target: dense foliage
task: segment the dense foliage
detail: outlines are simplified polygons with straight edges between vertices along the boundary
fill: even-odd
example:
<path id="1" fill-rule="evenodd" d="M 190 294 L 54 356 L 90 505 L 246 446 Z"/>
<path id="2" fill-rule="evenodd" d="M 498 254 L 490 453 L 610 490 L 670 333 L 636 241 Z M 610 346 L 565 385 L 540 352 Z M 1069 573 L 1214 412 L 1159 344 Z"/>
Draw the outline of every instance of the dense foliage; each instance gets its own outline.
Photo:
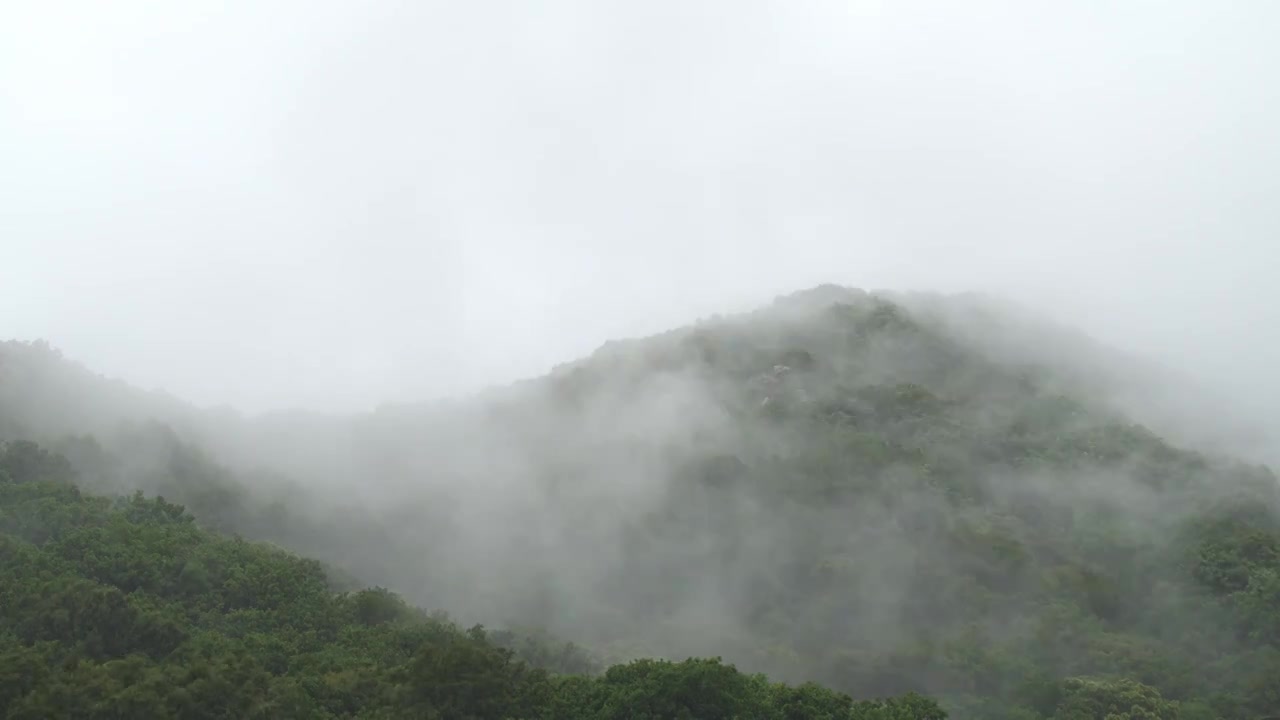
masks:
<path id="1" fill-rule="evenodd" d="M 612 667 L 601 676 L 557 675 L 519 660 L 479 626 L 464 630 L 440 617 L 428 616 L 381 587 L 350 593 L 333 593 L 319 564 L 271 546 L 220 536 L 198 527 L 182 506 L 139 494 L 114 500 L 85 494 L 68 482 L 68 462 L 32 443 L 6 445 L 0 458 L 0 710 L 5 718 L 509 718 L 619 719 L 660 718 L 833 718 L 865 720 L 946 717 L 931 701 L 915 696 L 861 703 L 811 684 L 793 688 L 740 672 L 716 659 L 692 659 L 679 663 L 645 660 Z"/>
<path id="2" fill-rule="evenodd" d="M 583 361 L 458 407 L 399 408 L 348 422 L 234 426 L 136 397 L 119 428 L 107 429 L 122 396 L 84 379 L 66 383 L 46 351 L 10 347 L 9 376 L 0 354 L 0 437 L 40 436 L 69 460 L 11 443 L 0 476 L 27 477 L 36 466 L 64 492 L 70 476 L 99 492 L 141 489 L 183 502 L 203 527 L 276 543 L 327 562 L 309 565 L 318 610 L 283 612 L 278 631 L 264 608 L 254 631 L 288 638 L 274 666 L 260 658 L 267 688 L 287 688 L 314 674 L 334 679 L 367 712 L 453 702 L 410 685 L 466 655 L 440 638 L 504 657 L 503 681 L 480 693 L 517 704 L 483 710 L 565 717 L 930 717 L 932 696 L 955 718 L 1029 720 L 1158 718 L 1254 720 L 1280 711 L 1280 486 L 1271 470 L 1175 446 L 1108 401 L 1111 387 L 1025 353 L 1014 361 L 970 341 L 930 310 L 838 288 L 820 288 L 745 316 L 715 319 L 647 340 L 610 344 Z M 225 606 L 229 562 L 174 566 L 181 579 L 169 583 L 211 594 L 201 605 L 140 584 L 117 586 L 133 609 L 171 619 L 186 634 L 169 656 L 95 640 L 155 669 L 186 657 L 184 648 L 249 642 L 244 608 Z M 46 558 L 35 572 L 105 583 L 62 556 L 36 510 L 8 514 L 6 557 Z M 338 577 L 342 573 L 399 589 L 418 603 L 530 629 L 475 636 Z M 642 656 L 721 655 L 741 667 L 797 683 L 813 681 L 856 698 L 899 697 L 884 706 L 853 701 L 806 683 L 785 689 L 716 661 L 622 663 L 597 676 L 594 658 L 547 636 L 576 640 L 610 662 Z M 317 492 L 224 465 L 201 445 L 283 458 L 269 466 L 341 489 L 327 507 Z M 117 507 L 77 494 L 74 502 L 131 524 L 128 508 L 167 505 L 135 498 Z M 184 522 L 206 544 L 285 561 L 285 553 L 210 535 Z M 92 425 L 67 420 L 50 408 L 76 408 L 75 399 L 52 388 L 78 387 Z M 325 618 L 345 629 L 333 639 L 316 626 L 286 630 L 304 618 Z M 385 503 L 345 501 L 367 486 L 387 488 Z M 38 639 L 13 632 L 8 640 L 32 654 Z M 325 681 L 289 695 L 313 701 Z M 102 530 L 76 547 L 108 547 Z"/>

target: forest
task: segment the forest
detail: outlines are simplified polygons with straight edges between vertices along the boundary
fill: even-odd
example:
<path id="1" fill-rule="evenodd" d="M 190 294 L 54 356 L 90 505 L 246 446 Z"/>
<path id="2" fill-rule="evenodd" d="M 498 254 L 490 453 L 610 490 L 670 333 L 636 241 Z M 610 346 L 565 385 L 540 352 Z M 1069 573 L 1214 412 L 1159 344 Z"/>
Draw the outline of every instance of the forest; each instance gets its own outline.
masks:
<path id="1" fill-rule="evenodd" d="M 934 702 L 914 695 L 862 703 L 812 684 L 790 687 L 739 671 L 715 658 L 675 662 L 640 660 L 596 673 L 556 671 L 590 663 L 571 646 L 545 648 L 530 640 L 491 634 L 479 625 L 464 629 L 438 614 L 427 614 L 382 588 L 338 593 L 320 564 L 272 546 L 202 530 L 183 506 L 140 494 L 110 499 L 80 492 L 67 461 L 29 442 L 7 444 L 0 459 L 0 599 L 0 705 L 7 718 L 774 718 L 944 718 Z"/>
<path id="2" fill-rule="evenodd" d="M 0 344 L 0 704 L 4 717 L 727 718 L 1259 719 L 1280 712 L 1280 483 L 1262 462 L 1233 455 L 1156 412 L 1141 370 L 1118 373 L 1104 350 L 1052 332 L 1028 343 L 1010 323 L 960 299 L 912 298 L 821 286 L 744 315 L 712 318 L 658 336 L 614 343 L 548 374 L 459 401 L 389 406 L 360 417 L 244 416 L 202 409 L 98 377 L 43 343 Z"/>

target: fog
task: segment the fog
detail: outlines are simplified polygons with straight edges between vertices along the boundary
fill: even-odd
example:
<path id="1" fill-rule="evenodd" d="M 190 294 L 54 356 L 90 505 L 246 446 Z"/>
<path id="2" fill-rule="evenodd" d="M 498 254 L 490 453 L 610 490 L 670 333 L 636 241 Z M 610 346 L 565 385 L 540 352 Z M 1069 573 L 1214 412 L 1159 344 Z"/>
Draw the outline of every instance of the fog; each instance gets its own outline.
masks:
<path id="1" fill-rule="evenodd" d="M 1280 6 L 1268 3 L 389 3 L 10 3 L 0 9 L 0 340 L 45 338 L 86 373 L 40 345 L 0 344 L 0 441 L 33 438 L 67 455 L 91 491 L 160 493 L 185 504 L 206 527 L 274 542 L 467 621 L 544 629 L 612 658 L 719 654 L 786 679 L 818 679 L 854 693 L 979 693 L 953 675 L 951 644 L 1043 659 L 1047 677 L 1111 671 L 1112 652 L 1071 643 L 1112 642 L 1197 667 L 1205 648 L 1251 652 L 1178 563 L 1192 521 L 1239 496 L 1280 518 L 1274 474 L 1214 455 L 1280 463 L 1274 399 L 1280 396 L 1280 299 L 1273 288 L 1280 238 Z M 1225 663 L 1198 682 L 1239 681 Z M 1213 639 L 1177 650 L 1190 627 Z"/>
<path id="2" fill-rule="evenodd" d="M 1039 592 L 1068 600 L 1103 567 L 1111 600 L 1084 592 L 1080 605 L 1118 625 L 1153 611 L 1161 628 L 1212 628 L 1238 650 L 1168 555 L 1203 504 L 1248 487 L 1267 508 L 1275 475 L 1173 451 L 1148 435 L 1253 461 L 1280 461 L 1272 399 L 1280 396 L 1280 302 L 1270 282 L 1280 261 L 1280 145 L 1279 10 L 1273 4 L 783 3 L 286 3 L 9 3 L 0 13 L 0 338 L 44 339 L 90 370 L 170 394 L 148 396 L 78 371 L 38 347 L 7 345 L 0 356 L 0 441 L 29 436 L 66 454 L 93 492 L 156 492 L 184 503 L 209 527 L 273 541 L 468 622 L 541 628 L 612 658 L 719 654 L 786 679 L 823 679 L 851 692 L 960 691 L 929 644 L 976 632 L 980 647 L 1034 648 Z M 1053 674 L 1096 670 L 1084 649 L 1052 646 Z M 901 309 L 831 286 L 773 305 L 775 297 L 823 283 L 877 290 Z M 875 662 L 913 652 L 910 674 L 884 675 Z"/>
<path id="3" fill-rule="evenodd" d="M 0 441 L 32 437 L 70 458 L 82 486 L 93 493 L 126 494 L 138 489 L 185 504 L 204 526 L 282 545 L 326 562 L 339 582 L 385 585 L 424 608 L 441 609 L 463 622 L 526 629 L 583 644 L 599 660 L 719 655 L 747 669 L 794 681 L 817 680 L 862 698 L 918 690 L 942 695 L 961 719 L 991 716 L 964 704 L 1005 693 L 992 684 L 975 691 L 969 672 L 1012 687 L 1021 670 L 999 664 L 998 656 L 1035 657 L 1054 676 L 1113 671 L 1117 646 L 1166 659 L 1175 670 L 1193 656 L 1182 645 L 1189 637 L 1199 652 L 1248 653 L 1250 648 L 1186 574 L 1187 533 L 1218 507 L 1280 516 L 1280 486 L 1270 471 L 1172 448 L 1122 414 L 1202 444 L 1233 420 L 1219 409 L 1179 417 L 1149 400 L 1172 386 L 1157 368 L 1042 324 L 1020 322 L 1014 309 L 961 296 L 883 295 L 829 286 L 782 298 L 749 314 L 718 317 L 637 342 L 613 343 L 544 377 L 452 403 L 404 404 L 354 416 L 283 414 L 254 418 L 207 412 L 101 380 L 39 345 L 0 344 Z M 1213 689 L 1249 679 L 1226 664 L 1199 679 Z"/>
<path id="4" fill-rule="evenodd" d="M 1124 348 L 1158 357 L 1231 391 L 1241 403 L 1280 396 L 1280 307 L 1270 282 L 1280 261 L 1280 145 L 1273 129 L 1280 124 L 1280 8 L 1265 2 L 1003 3 L 615 3 L 70 2 L 6 2 L 0 16 L 0 332 L 4 337 L 45 338 L 96 370 L 202 403 L 255 411 L 291 407 L 347 412 L 396 401 L 456 395 L 541 372 L 614 339 L 656 332 L 711 313 L 747 309 L 782 293 L 828 281 L 861 287 L 997 293 L 1037 308 Z"/>

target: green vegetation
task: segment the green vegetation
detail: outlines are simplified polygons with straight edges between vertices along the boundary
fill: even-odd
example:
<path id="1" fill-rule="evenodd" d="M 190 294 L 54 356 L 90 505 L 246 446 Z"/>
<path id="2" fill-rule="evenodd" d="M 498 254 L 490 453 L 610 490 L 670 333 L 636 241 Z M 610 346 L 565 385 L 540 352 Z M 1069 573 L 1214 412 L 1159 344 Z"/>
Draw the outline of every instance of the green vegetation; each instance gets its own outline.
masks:
<path id="1" fill-rule="evenodd" d="M 645 660 L 610 668 L 601 676 L 557 675 L 523 662 L 478 626 L 465 631 L 443 618 L 429 616 L 381 587 L 348 593 L 333 593 L 319 564 L 267 545 L 220 536 L 198 527 L 182 506 L 139 494 L 114 500 L 88 495 L 66 481 L 67 461 L 30 443 L 13 443 L 0 454 L 0 676 L 0 710 L 5 718 L 562 718 L 566 719 L 715 718 L 943 718 L 935 703 L 916 697 L 856 703 L 846 696 L 810 684 L 794 688 L 742 673 L 717 659 L 692 659 L 679 663 Z M 572 649 L 526 648 L 529 652 L 573 657 Z"/>
<path id="2" fill-rule="evenodd" d="M 347 421 L 240 425 L 146 399 L 127 400 L 24 345 L 0 355 L 0 437 L 38 439 L 57 452 L 11 441 L 0 464 L 4 509 L 0 689 L 13 717 L 39 717 L 66 702 L 103 717 L 176 716 L 209 700 L 228 717 L 262 717 L 931 718 L 970 720 L 1257 719 L 1280 712 L 1280 485 L 1271 470 L 1175 446 L 1110 403 L 1096 377 L 1002 357 L 963 341 L 935 314 L 838 288 L 820 288 L 741 317 L 721 318 L 645 340 L 611 344 L 580 363 L 456 407 L 405 407 Z M 522 629 L 468 632 L 383 590 L 360 590 L 356 579 L 393 588 L 418 604 Z M 286 435 L 292 444 L 264 468 L 288 467 L 289 480 L 236 467 L 204 446 L 270 459 Z M 348 501 L 367 486 L 385 494 L 383 504 Z M 725 657 L 670 663 L 634 657 Z M 318 558 L 306 561 L 236 534 Z M 53 388 L 79 387 L 84 405 Z"/>

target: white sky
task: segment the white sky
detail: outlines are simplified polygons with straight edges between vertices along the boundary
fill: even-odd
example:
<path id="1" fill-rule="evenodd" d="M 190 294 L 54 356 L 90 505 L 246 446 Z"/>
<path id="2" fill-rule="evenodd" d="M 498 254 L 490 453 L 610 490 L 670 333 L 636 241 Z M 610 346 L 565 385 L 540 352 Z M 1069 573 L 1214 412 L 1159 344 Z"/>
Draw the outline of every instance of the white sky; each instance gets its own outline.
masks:
<path id="1" fill-rule="evenodd" d="M 866 287 L 999 292 L 1046 309 L 1101 336 L 1213 377 L 1250 399 L 1280 397 L 1280 149 L 1280 2 L 1144 2 L 513 2 L 9 0 L 0 4 L 0 337 L 44 338 L 93 369 L 207 404 L 227 403 L 250 411 L 291 405 L 338 411 L 457 392 L 544 371 L 613 337 L 648 333 L 826 281 Z"/>

